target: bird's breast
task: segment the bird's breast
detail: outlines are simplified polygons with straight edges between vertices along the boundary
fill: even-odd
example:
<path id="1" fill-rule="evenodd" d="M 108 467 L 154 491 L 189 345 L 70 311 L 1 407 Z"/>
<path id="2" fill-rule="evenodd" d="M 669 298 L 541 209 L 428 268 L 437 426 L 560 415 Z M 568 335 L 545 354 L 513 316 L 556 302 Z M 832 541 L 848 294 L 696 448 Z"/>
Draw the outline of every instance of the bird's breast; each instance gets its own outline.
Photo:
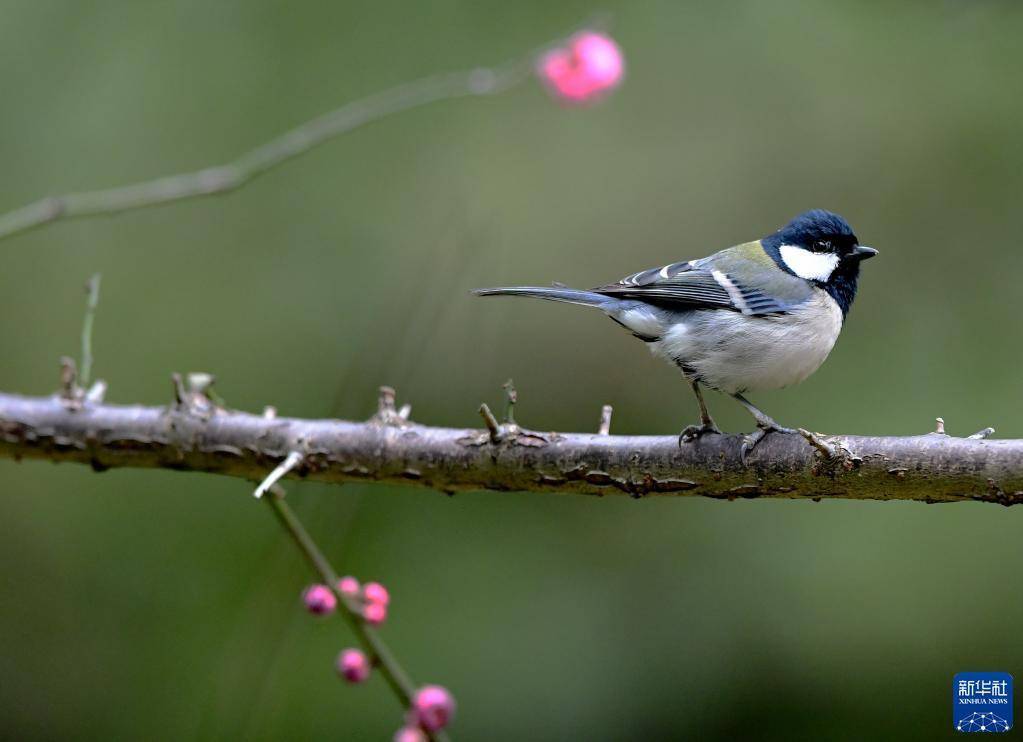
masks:
<path id="1" fill-rule="evenodd" d="M 678 313 L 658 343 L 652 344 L 654 352 L 681 366 L 688 373 L 692 372 L 707 385 L 728 392 L 780 388 L 800 382 L 817 370 L 828 356 L 841 331 L 843 316 L 840 307 L 825 291 L 816 289 L 810 299 L 781 315 L 749 316 L 727 310 L 702 310 Z"/>

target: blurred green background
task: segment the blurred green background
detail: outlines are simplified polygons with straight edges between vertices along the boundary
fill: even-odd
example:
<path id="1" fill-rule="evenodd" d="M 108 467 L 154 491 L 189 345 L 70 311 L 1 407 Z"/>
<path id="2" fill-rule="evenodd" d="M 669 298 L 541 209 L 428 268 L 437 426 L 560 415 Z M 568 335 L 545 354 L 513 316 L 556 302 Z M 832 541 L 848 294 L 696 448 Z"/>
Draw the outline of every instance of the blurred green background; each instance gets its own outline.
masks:
<path id="1" fill-rule="evenodd" d="M 57 388 L 57 357 L 77 353 L 86 277 L 103 272 L 94 372 L 109 381 L 111 401 L 167 403 L 171 371 L 213 371 L 229 405 L 296 416 L 366 418 L 380 384 L 393 384 L 421 423 L 478 427 L 478 403 L 500 404 L 500 383 L 515 378 L 521 423 L 540 429 L 594 430 L 602 403 L 615 405 L 614 432 L 671 434 L 695 419 L 695 404 L 678 374 L 597 313 L 544 303 L 471 299 L 472 286 L 559 280 L 583 287 L 764 235 L 811 206 L 838 210 L 882 256 L 866 265 L 860 295 L 829 363 L 801 387 L 753 397 L 781 422 L 835 433 L 914 434 L 931 430 L 938 414 L 958 436 L 992 424 L 1003 437 L 1023 437 L 1019 339 L 1022 9 L 1014 2 L 815 3 L 537 2 L 64 2 L 6 1 L 0 23 L 0 209 L 14 208 L 46 194 L 116 185 L 222 162 L 340 103 L 428 73 L 497 63 L 564 33 L 597 10 L 609 11 L 629 64 L 627 83 L 602 106 L 581 110 L 557 106 L 534 81 L 499 97 L 448 102 L 393 117 L 345 136 L 229 195 L 101 219 L 62 223 L 0 243 L 0 390 L 43 395 Z M 342 572 L 385 582 L 395 599 L 384 635 L 418 681 L 447 684 L 461 704 L 452 736 L 472 740 L 768 739 L 936 739 L 951 735 L 949 692 L 953 672 L 992 668 L 1023 675 L 1023 599 L 1013 580 L 1023 560 L 1023 510 L 980 504 L 742 501 L 472 493 L 449 498 L 422 488 L 291 485 L 292 502 Z M 346 689 L 333 677 L 333 655 L 353 640 L 342 622 L 310 620 L 297 597 L 312 573 L 245 482 L 208 476 L 0 461 L 0 735 L 9 739 L 389 739 L 402 714 L 380 678 Z M 748 429 L 749 418 L 733 401 L 711 394 L 711 409 L 727 430 Z"/>

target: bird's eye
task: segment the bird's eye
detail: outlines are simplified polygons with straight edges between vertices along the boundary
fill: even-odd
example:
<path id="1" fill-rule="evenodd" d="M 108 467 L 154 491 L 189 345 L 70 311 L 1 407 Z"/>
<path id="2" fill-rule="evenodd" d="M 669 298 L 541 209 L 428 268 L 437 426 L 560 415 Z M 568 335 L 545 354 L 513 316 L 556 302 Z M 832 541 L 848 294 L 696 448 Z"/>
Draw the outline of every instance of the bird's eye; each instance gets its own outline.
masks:
<path id="1" fill-rule="evenodd" d="M 832 245 L 830 241 L 824 240 L 813 242 L 812 249 L 813 252 L 830 252 L 832 249 Z"/>

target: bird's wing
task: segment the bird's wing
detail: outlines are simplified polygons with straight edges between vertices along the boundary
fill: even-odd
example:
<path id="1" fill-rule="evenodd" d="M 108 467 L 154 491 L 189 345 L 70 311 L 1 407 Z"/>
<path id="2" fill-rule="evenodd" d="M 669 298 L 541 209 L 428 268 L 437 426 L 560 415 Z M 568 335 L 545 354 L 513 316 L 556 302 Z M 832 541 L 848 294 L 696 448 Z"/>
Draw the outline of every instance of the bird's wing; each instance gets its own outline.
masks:
<path id="1" fill-rule="evenodd" d="M 746 243 L 699 260 L 680 262 L 635 273 L 618 282 L 595 288 L 595 292 L 616 297 L 636 299 L 670 309 L 726 309 L 757 316 L 783 313 L 811 297 L 813 288 L 809 284 L 779 269 L 757 243 Z"/>
<path id="2" fill-rule="evenodd" d="M 725 287 L 716 279 L 711 271 L 697 268 L 691 260 L 650 269 L 630 275 L 617 282 L 596 288 L 595 292 L 616 297 L 637 299 L 664 306 L 676 304 L 688 307 L 727 308 L 736 309 L 732 299 Z"/>

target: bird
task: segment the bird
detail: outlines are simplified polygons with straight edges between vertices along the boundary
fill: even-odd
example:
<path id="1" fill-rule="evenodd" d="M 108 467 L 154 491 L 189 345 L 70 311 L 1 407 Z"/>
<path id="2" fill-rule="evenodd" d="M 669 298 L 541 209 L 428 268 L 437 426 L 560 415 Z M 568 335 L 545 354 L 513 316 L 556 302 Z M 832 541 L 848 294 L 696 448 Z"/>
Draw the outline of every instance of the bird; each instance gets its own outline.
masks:
<path id="1" fill-rule="evenodd" d="M 652 353 L 678 367 L 696 397 L 701 422 L 686 426 L 679 435 L 679 447 L 708 435 L 722 435 L 707 408 L 701 386 L 732 396 L 752 415 L 757 429 L 744 437 L 740 451 L 742 462 L 768 433 L 790 434 L 797 431 L 782 426 L 747 399 L 747 392 L 783 388 L 803 381 L 821 366 L 836 343 L 856 295 L 861 262 L 878 254 L 876 249 L 862 245 L 846 220 L 836 213 L 815 208 L 798 215 L 776 232 L 760 239 L 729 247 L 704 258 L 680 261 L 634 273 L 620 280 L 588 290 L 572 289 L 558 282 L 549 287 L 515 286 L 476 289 L 472 293 L 479 296 L 522 296 L 597 308 L 646 344 Z"/>

